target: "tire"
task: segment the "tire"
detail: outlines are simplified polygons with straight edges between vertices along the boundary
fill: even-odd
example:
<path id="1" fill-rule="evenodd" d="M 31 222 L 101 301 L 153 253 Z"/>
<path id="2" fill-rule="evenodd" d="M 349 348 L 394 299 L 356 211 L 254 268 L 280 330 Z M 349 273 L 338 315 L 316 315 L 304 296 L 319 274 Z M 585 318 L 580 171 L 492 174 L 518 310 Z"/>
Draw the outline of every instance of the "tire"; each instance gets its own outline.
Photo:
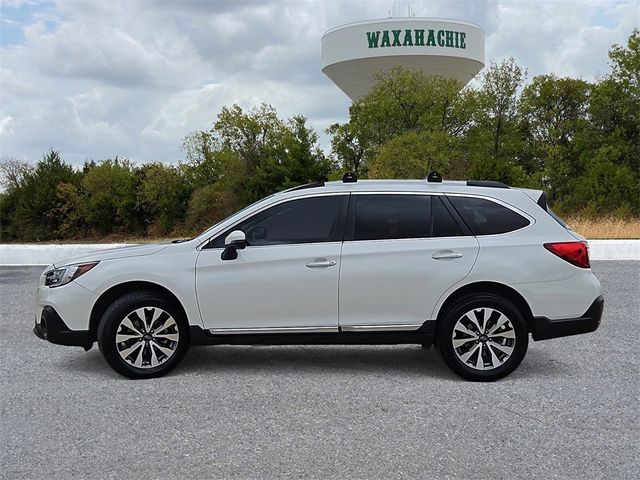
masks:
<path id="1" fill-rule="evenodd" d="M 515 305 L 505 298 L 489 293 L 468 295 L 459 300 L 447 311 L 438 327 L 437 340 L 442 357 L 451 370 L 463 378 L 474 381 L 492 381 L 505 377 L 515 370 L 524 358 L 528 345 L 528 327 L 523 315 Z"/>
<path id="2" fill-rule="evenodd" d="M 102 317 L 97 332 L 97 338 L 100 351 L 108 363 L 115 371 L 128 378 L 137 379 L 159 377 L 171 371 L 180 361 L 186 352 L 189 342 L 187 323 L 181 311 L 156 292 L 135 292 L 120 297 L 107 308 Z"/>

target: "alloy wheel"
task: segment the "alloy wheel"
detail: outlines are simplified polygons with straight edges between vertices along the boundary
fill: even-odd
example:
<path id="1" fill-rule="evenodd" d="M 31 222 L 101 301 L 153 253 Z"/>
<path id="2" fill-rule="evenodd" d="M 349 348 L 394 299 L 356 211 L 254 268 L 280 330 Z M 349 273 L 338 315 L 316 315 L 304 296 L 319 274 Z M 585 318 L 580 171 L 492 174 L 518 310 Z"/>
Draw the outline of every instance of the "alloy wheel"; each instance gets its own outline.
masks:
<path id="1" fill-rule="evenodd" d="M 158 307 L 151 306 L 136 309 L 124 317 L 120 322 L 117 329 L 115 341 L 117 350 L 121 358 L 129 364 L 137 368 L 146 369 L 158 367 L 171 358 L 177 349 L 179 341 L 179 333 L 178 326 L 174 318 L 166 311 Z"/>
<path id="2" fill-rule="evenodd" d="M 510 319 L 499 311 L 488 307 L 472 309 L 460 317 L 453 328 L 452 341 L 454 351 L 460 361 L 467 366 L 477 370 L 491 370 L 503 365 L 512 355 L 516 341 L 516 333 Z"/>

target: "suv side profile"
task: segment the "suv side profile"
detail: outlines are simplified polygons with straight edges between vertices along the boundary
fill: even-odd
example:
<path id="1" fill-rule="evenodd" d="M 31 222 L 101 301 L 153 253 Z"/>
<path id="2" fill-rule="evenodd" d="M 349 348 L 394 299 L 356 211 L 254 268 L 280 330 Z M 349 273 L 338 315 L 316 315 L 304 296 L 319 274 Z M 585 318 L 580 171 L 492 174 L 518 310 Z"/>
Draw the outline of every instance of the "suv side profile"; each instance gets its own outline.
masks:
<path id="1" fill-rule="evenodd" d="M 130 378 L 158 377 L 177 366 L 190 344 L 224 345 L 349 344 L 400 344 L 437 345 L 446 364 L 457 374 L 469 380 L 490 381 L 509 375 L 524 358 L 530 337 L 539 340 L 595 331 L 599 325 L 603 308 L 600 284 L 590 269 L 587 241 L 572 231 L 547 206 L 545 192 L 510 187 L 494 181 L 443 181 L 436 173 L 423 180 L 359 180 L 347 173 L 342 181 L 305 185 L 272 195 L 220 222 L 193 239 L 177 243 L 134 246 L 93 253 L 48 266 L 40 280 L 36 304 L 36 335 L 53 343 L 91 348 L 95 340 L 111 368 Z"/>

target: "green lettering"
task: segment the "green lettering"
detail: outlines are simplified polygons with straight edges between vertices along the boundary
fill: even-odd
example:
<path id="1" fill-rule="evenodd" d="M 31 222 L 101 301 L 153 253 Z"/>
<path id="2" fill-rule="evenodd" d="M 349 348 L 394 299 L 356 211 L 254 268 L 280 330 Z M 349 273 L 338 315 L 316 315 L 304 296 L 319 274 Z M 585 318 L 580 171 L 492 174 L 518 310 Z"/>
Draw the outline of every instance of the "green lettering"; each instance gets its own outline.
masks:
<path id="1" fill-rule="evenodd" d="M 393 36 L 393 41 L 392 46 L 401 46 L 400 40 L 399 38 L 401 31 L 402 30 L 392 30 Z"/>
<path id="2" fill-rule="evenodd" d="M 446 31 L 445 34 L 446 43 L 446 47 L 453 47 L 454 45 L 454 38 L 453 31 Z"/>
<path id="3" fill-rule="evenodd" d="M 438 46 L 443 47 L 444 47 L 445 43 L 444 42 L 444 32 L 443 30 L 439 30 L 437 33 L 437 40 Z"/>
<path id="4" fill-rule="evenodd" d="M 389 33 L 386 29 L 383 33 L 381 42 L 380 47 L 389 47 L 391 46 L 389 37 Z"/>
<path id="5" fill-rule="evenodd" d="M 405 32 L 403 44 L 403 46 L 413 46 L 412 36 L 411 35 L 411 30 L 407 29 Z"/>
<path id="6" fill-rule="evenodd" d="M 415 45 L 418 46 L 424 46 L 424 30 L 422 29 L 416 29 L 415 31 L 414 29 L 415 35 Z"/>
<path id="7" fill-rule="evenodd" d="M 459 32 L 456 31 L 455 34 L 455 48 L 459 48 Z"/>
<path id="8" fill-rule="evenodd" d="M 460 32 L 460 48 L 465 49 L 466 49 L 465 39 L 466 35 L 466 33 L 464 32 Z"/>
<path id="9" fill-rule="evenodd" d="M 436 46 L 434 32 L 434 30 L 429 30 L 428 35 L 427 42 L 427 46 Z"/>
<path id="10" fill-rule="evenodd" d="M 378 48 L 378 43 L 380 34 L 379 30 L 375 32 L 366 32 L 368 43 L 368 48 Z"/>

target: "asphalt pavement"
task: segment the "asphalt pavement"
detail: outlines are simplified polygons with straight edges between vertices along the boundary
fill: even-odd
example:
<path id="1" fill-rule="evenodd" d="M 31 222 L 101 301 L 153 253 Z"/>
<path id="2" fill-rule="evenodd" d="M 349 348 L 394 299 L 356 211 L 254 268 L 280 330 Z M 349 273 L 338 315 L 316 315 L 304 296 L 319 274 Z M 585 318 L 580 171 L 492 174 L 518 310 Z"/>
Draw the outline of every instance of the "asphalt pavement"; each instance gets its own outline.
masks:
<path id="1" fill-rule="evenodd" d="M 465 382 L 449 372 L 436 350 L 410 346 L 199 347 L 191 349 L 178 368 L 164 378 L 141 381 L 125 380 L 110 369 L 96 347 L 86 353 L 80 348 L 57 346 L 40 340 L 32 334 L 34 293 L 41 268 L 0 268 L 0 479 L 135 478 L 387 478 L 577 478 L 635 479 L 640 477 L 640 262 L 594 262 L 593 268 L 604 286 L 605 310 L 602 325 L 596 333 L 532 343 L 522 365 L 508 378 L 489 384 Z"/>

